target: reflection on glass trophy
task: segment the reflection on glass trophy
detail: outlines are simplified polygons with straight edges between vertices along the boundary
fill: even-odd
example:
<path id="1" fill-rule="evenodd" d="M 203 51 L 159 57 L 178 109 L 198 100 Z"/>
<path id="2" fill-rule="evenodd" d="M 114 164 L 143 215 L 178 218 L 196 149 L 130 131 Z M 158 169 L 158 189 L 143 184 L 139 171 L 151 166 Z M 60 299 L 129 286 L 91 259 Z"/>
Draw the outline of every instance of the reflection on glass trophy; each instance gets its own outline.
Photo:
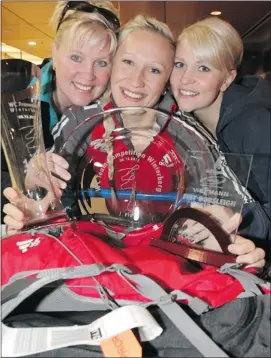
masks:
<path id="1" fill-rule="evenodd" d="M 74 183 L 71 188 L 76 188 L 76 204 L 74 208 L 78 215 L 73 215 L 99 222 L 110 230 L 127 233 L 159 227 L 168 222 L 164 227 L 173 226 L 162 233 L 162 240 L 199 249 L 198 253 L 202 254 L 202 249 L 225 253 L 226 261 L 228 253 L 227 247 L 233 241 L 241 220 L 241 213 L 246 194 L 246 187 L 251 165 L 251 156 L 243 155 L 223 155 L 212 147 L 186 123 L 177 122 L 173 117 L 153 109 L 131 107 L 112 109 L 90 117 L 81 122 L 74 130 L 66 134 L 66 139 L 58 153 L 68 161 Z M 234 176 L 234 168 L 241 165 L 243 169 L 242 183 Z M 72 114 L 76 118 L 76 112 Z M 233 170 L 229 170 L 228 164 Z"/>
<path id="2" fill-rule="evenodd" d="M 185 239 L 187 243 L 216 251 L 222 251 L 217 239 L 213 234 L 216 230 L 217 225 L 223 229 L 229 235 L 229 239 L 234 242 L 237 231 L 242 219 L 241 213 L 244 204 L 249 198 L 246 188 L 251 168 L 252 160 L 252 156 L 244 154 L 232 154 L 226 153 L 215 156 L 211 147 L 209 151 L 187 151 L 186 162 L 188 177 L 182 199 L 183 202 L 189 202 L 189 207 L 197 209 L 214 219 L 208 228 L 196 221 L 191 220 L 187 221 L 179 222 L 178 229 L 178 233 Z M 234 175 L 238 168 L 242 168 L 242 175 L 240 179 Z M 210 228 L 213 228 L 212 233 Z M 182 202 L 180 206 L 183 207 Z"/>
<path id="3" fill-rule="evenodd" d="M 169 135 L 163 129 L 168 122 L 169 116 L 156 110 L 136 107 L 128 108 L 117 108 L 103 112 L 88 118 L 84 121 L 70 133 L 59 152 L 69 163 L 69 169 L 73 179 L 76 183 L 72 185 L 71 194 L 65 193 L 69 200 L 72 196 L 72 192 L 75 187 L 78 207 L 73 207 L 85 220 L 90 219 L 98 222 L 109 230 L 131 232 L 149 228 L 160 225 L 173 213 L 180 198 L 183 190 L 182 186 L 184 165 L 182 159 L 174 149 L 174 143 L 168 139 Z"/>
<path id="4" fill-rule="evenodd" d="M 27 220 L 24 228 L 29 228 L 60 217 L 66 217 L 65 211 L 55 190 L 52 184 L 51 175 L 47 167 L 46 154 L 44 144 L 40 111 L 40 71 L 39 67 L 27 61 L 14 59 L 1 60 L 1 110 L 2 132 L 2 145 L 7 162 L 12 182 L 12 186 L 16 189 L 20 197 L 20 208 L 24 213 Z"/>

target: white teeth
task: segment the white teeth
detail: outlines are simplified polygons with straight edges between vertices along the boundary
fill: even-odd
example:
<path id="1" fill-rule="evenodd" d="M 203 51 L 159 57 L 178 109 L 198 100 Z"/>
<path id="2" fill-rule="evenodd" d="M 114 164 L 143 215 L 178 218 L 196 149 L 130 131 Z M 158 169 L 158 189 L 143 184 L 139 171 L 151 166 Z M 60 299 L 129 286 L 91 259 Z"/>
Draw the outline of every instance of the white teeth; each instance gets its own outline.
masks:
<path id="1" fill-rule="evenodd" d="M 92 88 L 92 86 L 88 86 L 73 82 L 76 88 L 80 89 L 78 90 L 86 91 L 90 91 Z"/>
<path id="2" fill-rule="evenodd" d="M 123 90 L 124 94 L 132 98 L 137 99 L 142 99 L 143 97 L 143 95 L 136 94 L 128 91 L 127 90 Z"/>
<path id="3" fill-rule="evenodd" d="M 181 90 L 180 89 L 181 94 L 188 96 L 194 96 L 198 94 L 199 93 L 189 91 Z"/>

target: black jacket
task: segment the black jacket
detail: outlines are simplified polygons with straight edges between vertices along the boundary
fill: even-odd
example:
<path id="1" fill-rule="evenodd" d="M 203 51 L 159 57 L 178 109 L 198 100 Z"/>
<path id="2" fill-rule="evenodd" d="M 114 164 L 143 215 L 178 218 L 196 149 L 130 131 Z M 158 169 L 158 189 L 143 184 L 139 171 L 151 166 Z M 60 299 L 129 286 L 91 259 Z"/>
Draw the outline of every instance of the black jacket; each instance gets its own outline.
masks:
<path id="1" fill-rule="evenodd" d="M 225 92 L 220 112 L 220 116 L 216 131 L 219 148 L 225 153 L 231 153 L 252 154 L 253 158 L 250 175 L 248 183 L 248 189 L 253 198 L 260 204 L 263 210 L 261 214 L 262 225 L 269 226 L 267 236 L 270 236 L 271 169 L 271 87 L 268 82 L 257 76 L 245 76 L 232 84 L 226 92 Z M 245 178 L 242 172 L 242 164 L 237 167 L 232 168 L 243 182 Z"/>

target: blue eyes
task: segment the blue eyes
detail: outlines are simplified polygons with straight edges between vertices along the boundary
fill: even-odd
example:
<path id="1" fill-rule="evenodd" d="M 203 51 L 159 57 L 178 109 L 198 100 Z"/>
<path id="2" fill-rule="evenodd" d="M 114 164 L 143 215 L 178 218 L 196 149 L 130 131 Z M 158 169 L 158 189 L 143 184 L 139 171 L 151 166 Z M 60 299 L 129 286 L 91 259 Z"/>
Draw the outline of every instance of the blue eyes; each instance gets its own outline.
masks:
<path id="1" fill-rule="evenodd" d="M 82 60 L 80 56 L 78 55 L 71 55 L 71 60 L 75 62 L 81 62 Z"/>
<path id="2" fill-rule="evenodd" d="M 123 62 L 124 63 L 128 65 L 129 65 L 133 66 L 134 64 L 132 60 L 124 59 Z"/>
<path id="3" fill-rule="evenodd" d="M 70 56 L 71 60 L 76 63 L 81 63 L 83 62 L 83 58 L 79 55 L 74 54 Z M 107 67 L 108 65 L 108 61 L 104 60 L 101 60 L 99 59 L 95 61 L 95 66 L 100 67 Z"/>
<path id="4" fill-rule="evenodd" d="M 210 70 L 208 67 L 203 65 L 204 66 L 200 66 L 199 70 L 203 72 L 209 72 Z"/>
<path id="5" fill-rule="evenodd" d="M 149 71 L 154 74 L 160 74 L 161 72 L 159 69 L 155 68 L 150 68 L 150 70 Z"/>
<path id="6" fill-rule="evenodd" d="M 211 71 L 210 68 L 204 65 L 202 65 L 197 69 L 201 72 L 209 72 Z M 180 68 L 178 69 L 185 67 L 185 64 L 184 63 L 179 61 L 180 62 L 175 62 L 174 65 L 175 68 Z"/>
<path id="7" fill-rule="evenodd" d="M 108 62 L 104 60 L 98 60 L 94 63 L 99 67 L 107 67 L 108 66 Z"/>
<path id="8" fill-rule="evenodd" d="M 175 62 L 174 65 L 174 67 L 178 68 L 182 68 L 184 66 L 183 62 Z"/>
<path id="9" fill-rule="evenodd" d="M 157 68 L 151 68 L 153 67 L 149 68 L 149 72 L 153 74 L 159 74 L 162 72 Z M 130 66 L 135 66 L 135 63 L 131 60 L 127 59 L 123 59 L 122 62 Z"/>

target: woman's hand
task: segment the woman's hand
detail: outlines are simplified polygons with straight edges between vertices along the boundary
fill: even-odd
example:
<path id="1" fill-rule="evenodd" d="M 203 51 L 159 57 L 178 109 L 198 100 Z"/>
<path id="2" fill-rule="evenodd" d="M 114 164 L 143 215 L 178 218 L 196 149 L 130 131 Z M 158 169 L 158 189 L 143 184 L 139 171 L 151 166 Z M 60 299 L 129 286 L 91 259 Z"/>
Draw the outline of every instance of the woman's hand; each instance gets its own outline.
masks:
<path id="1" fill-rule="evenodd" d="M 25 180 L 25 184 L 26 188 L 31 190 L 38 186 L 46 189 L 51 192 L 51 187 L 49 178 L 47 170 L 51 173 L 51 182 L 55 190 L 64 190 L 67 186 L 66 181 L 70 180 L 71 176 L 68 170 L 69 165 L 67 161 L 62 157 L 54 153 L 48 152 L 44 154 L 40 154 L 32 158 L 29 162 L 27 168 L 27 172 Z"/>
<path id="2" fill-rule="evenodd" d="M 16 206 L 16 202 L 19 207 L 19 196 L 16 190 L 10 187 L 5 189 L 3 193 L 6 198 L 11 202 L 9 203 L 4 205 L 3 210 L 4 213 L 6 214 L 3 220 L 6 225 L 7 225 L 7 230 L 6 230 L 8 235 L 11 235 L 15 233 L 23 228 L 25 222 L 25 218 L 24 213 Z"/>
<path id="3" fill-rule="evenodd" d="M 203 212 L 214 220 L 226 233 L 230 234 L 235 233 L 239 226 L 241 222 L 242 218 L 239 213 L 233 213 L 231 208 L 218 205 L 209 205 L 207 206 L 193 203 L 191 207 Z M 210 249 L 216 251 L 222 251 L 219 244 L 216 239 L 208 229 L 201 224 L 193 220 L 190 219 L 185 221 L 181 228 L 178 230 L 179 234 L 193 244 L 199 244 L 202 248 Z"/>
<path id="4" fill-rule="evenodd" d="M 237 235 L 234 241 L 234 243 L 228 246 L 228 250 L 233 254 L 238 255 L 236 259 L 236 262 L 242 264 L 246 264 L 248 268 L 254 266 L 252 267 L 262 268 L 265 264 L 265 252 L 262 248 L 257 248 L 254 243 L 250 240 Z"/>
<path id="5" fill-rule="evenodd" d="M 45 214 L 50 206 L 55 200 L 55 194 L 50 191 L 43 199 L 37 201 L 29 198 L 18 192 L 10 187 L 5 189 L 3 193 L 6 198 L 11 202 L 3 206 L 3 212 L 6 214 L 3 220 L 7 227 L 6 229 L 7 235 L 12 235 L 16 233 L 22 229 L 29 219 L 37 217 L 37 214 L 41 215 Z M 60 197 L 63 193 L 60 191 L 56 192 Z"/>
<path id="6" fill-rule="evenodd" d="M 250 266 L 261 268 L 265 265 L 265 252 L 263 249 L 255 247 L 255 244 L 250 240 L 237 235 L 235 238 L 235 233 L 239 226 L 242 220 L 241 215 L 237 213 L 233 214 L 232 210 L 226 207 L 215 205 L 211 205 L 207 207 L 203 207 L 195 203 L 192 207 L 193 207 L 206 213 L 219 223 L 223 230 L 229 234 L 233 243 L 228 246 L 228 250 L 233 254 L 237 255 L 236 262 L 246 264 L 248 268 Z M 185 230 L 183 230 L 179 233 L 182 235 L 192 243 L 198 244 L 199 242 L 201 247 L 217 251 L 222 251 L 215 237 L 202 225 L 192 220 L 187 220 L 185 223 Z"/>

